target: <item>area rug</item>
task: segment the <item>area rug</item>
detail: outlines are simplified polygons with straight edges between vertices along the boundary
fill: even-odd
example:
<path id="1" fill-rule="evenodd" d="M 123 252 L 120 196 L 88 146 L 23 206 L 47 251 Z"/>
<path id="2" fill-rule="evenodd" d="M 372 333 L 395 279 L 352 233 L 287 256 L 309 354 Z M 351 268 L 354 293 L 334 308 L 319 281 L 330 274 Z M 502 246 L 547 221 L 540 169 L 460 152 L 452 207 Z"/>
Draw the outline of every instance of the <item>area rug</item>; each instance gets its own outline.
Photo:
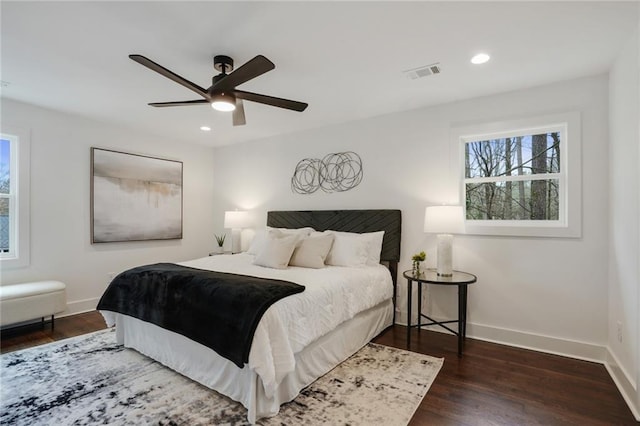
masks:
<path id="1" fill-rule="evenodd" d="M 247 425 L 246 410 L 242 405 L 194 382 L 133 350 L 116 344 L 114 330 L 105 330 L 17 352 L 2 355 L 0 377 L 0 425 L 75 425 L 104 424 L 113 425 Z M 306 388 L 294 401 L 284 404 L 276 417 L 260 420 L 261 425 L 406 425 L 430 387 L 443 363 L 441 359 L 370 343 L 350 358 Z"/>

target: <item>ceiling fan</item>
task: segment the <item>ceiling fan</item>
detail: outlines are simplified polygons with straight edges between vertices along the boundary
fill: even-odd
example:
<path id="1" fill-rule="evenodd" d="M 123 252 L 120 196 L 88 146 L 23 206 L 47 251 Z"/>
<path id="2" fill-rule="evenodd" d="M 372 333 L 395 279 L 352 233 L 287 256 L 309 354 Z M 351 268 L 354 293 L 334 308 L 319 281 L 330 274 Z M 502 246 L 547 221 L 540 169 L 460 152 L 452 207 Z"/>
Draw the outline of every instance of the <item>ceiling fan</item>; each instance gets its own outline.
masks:
<path id="1" fill-rule="evenodd" d="M 239 90 L 236 87 L 275 68 L 275 64 L 260 54 L 233 71 L 233 59 L 224 55 L 218 55 L 214 57 L 214 68 L 221 73 L 213 77 L 211 86 L 205 89 L 180 76 L 147 58 L 138 54 L 131 54 L 129 58 L 150 69 L 199 94 L 203 99 L 183 101 L 148 103 L 155 107 L 187 106 L 192 105 L 209 104 L 215 109 L 221 111 L 233 111 L 233 126 L 246 124 L 243 100 L 260 103 L 301 112 L 305 110 L 308 104 L 296 101 L 280 98 Z"/>

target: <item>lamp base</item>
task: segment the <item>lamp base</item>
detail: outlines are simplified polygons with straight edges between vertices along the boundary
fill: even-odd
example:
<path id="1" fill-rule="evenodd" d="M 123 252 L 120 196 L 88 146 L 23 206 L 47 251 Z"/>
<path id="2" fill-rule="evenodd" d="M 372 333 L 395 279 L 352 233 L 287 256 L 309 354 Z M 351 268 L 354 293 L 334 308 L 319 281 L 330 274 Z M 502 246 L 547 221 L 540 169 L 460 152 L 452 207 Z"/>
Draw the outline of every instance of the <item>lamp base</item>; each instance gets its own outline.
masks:
<path id="1" fill-rule="evenodd" d="M 234 254 L 241 252 L 241 229 L 239 228 L 233 228 L 232 231 L 232 242 L 231 253 Z"/>
<path id="2" fill-rule="evenodd" d="M 449 234 L 439 234 L 437 237 L 437 275 L 444 277 L 450 277 L 453 275 L 452 264 L 452 247 L 453 235 Z"/>

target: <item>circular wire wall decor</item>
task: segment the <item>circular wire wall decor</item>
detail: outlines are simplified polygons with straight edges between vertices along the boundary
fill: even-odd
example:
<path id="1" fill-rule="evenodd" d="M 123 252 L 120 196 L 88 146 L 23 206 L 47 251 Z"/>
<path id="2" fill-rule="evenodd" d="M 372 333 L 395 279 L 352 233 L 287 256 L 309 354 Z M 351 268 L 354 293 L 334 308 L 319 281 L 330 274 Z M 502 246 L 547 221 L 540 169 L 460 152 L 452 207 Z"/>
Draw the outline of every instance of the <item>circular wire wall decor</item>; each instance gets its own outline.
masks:
<path id="1" fill-rule="evenodd" d="M 293 192 L 301 194 L 311 194 L 320 189 L 327 193 L 336 192 L 343 192 L 354 188 L 362 182 L 363 172 L 362 161 L 359 155 L 354 152 L 348 151 L 347 152 L 333 153 L 327 154 L 323 159 L 313 159 L 307 158 L 299 161 L 295 168 L 294 173 L 291 179 L 291 188 Z"/>

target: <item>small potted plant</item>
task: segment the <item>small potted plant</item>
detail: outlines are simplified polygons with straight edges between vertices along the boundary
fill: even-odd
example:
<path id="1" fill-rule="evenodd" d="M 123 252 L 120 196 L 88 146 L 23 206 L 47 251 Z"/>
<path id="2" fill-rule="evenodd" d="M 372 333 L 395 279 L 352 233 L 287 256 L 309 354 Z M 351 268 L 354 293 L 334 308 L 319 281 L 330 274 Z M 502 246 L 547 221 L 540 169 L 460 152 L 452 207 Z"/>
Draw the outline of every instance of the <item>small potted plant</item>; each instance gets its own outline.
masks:
<path id="1" fill-rule="evenodd" d="M 426 254 L 424 251 L 420 251 L 422 252 L 413 255 L 412 258 L 412 265 L 413 275 L 418 277 L 421 273 L 420 268 L 420 263 L 426 259 Z"/>
<path id="2" fill-rule="evenodd" d="M 223 234 L 219 236 L 215 234 L 214 234 L 218 247 L 217 246 L 217 251 L 220 253 L 224 252 L 223 251 L 223 246 L 225 241 L 226 235 L 227 234 Z"/>

